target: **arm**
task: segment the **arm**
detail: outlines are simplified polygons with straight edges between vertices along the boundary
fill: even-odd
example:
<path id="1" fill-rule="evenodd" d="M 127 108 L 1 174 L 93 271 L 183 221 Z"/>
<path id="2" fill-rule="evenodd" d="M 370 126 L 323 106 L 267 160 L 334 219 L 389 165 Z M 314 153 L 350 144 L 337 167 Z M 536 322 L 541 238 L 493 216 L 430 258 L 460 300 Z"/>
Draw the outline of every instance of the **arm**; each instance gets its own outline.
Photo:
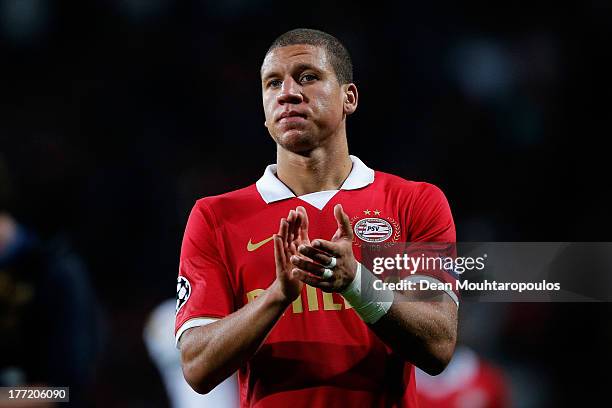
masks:
<path id="1" fill-rule="evenodd" d="M 450 361 L 455 348 L 457 333 L 457 305 L 445 291 L 435 291 L 432 299 L 429 294 L 427 299 L 414 299 L 420 295 L 410 293 L 410 297 L 398 292 L 394 293 L 395 298 L 388 312 L 375 323 L 368 325 L 381 339 L 395 351 L 430 375 L 436 375 L 442 372 Z"/>
<path id="2" fill-rule="evenodd" d="M 228 377 L 247 362 L 255 353 L 283 313 L 289 303 L 282 297 L 275 281 L 260 297 L 235 312 L 213 323 L 189 329 L 182 335 L 180 343 L 181 359 L 184 377 L 189 384 L 197 393 L 207 393 Z"/>
<path id="3" fill-rule="evenodd" d="M 451 360 L 456 341 L 457 325 L 457 306 L 448 294 L 442 291 L 429 291 L 425 292 L 411 291 L 407 293 L 392 292 L 386 303 L 392 302 L 386 313 L 374 322 L 368 323 L 369 327 L 378 335 L 380 339 L 405 359 L 412 362 L 430 374 L 439 374 Z M 354 280 L 358 266 L 352 251 L 353 234 L 348 216 L 344 212 L 341 205 L 334 207 L 334 214 L 338 223 L 338 229 L 331 241 L 318 239 L 313 241 L 312 245 L 299 245 L 298 249 L 299 255 L 291 256 L 291 261 L 295 266 L 294 272 L 304 282 L 328 292 L 339 292 L 347 298 L 347 289 Z M 332 256 L 336 258 L 337 263 L 330 278 L 325 279 L 321 277 L 324 269 L 320 266 L 329 264 Z M 376 279 L 366 268 L 361 268 L 362 279 L 372 280 Z M 347 299 L 353 305 L 353 300 L 349 295 Z"/>
<path id="4" fill-rule="evenodd" d="M 183 373 L 187 382 L 197 393 L 207 393 L 241 367 L 255 354 L 285 310 L 300 293 L 304 283 L 290 275 L 292 267 L 289 261 L 291 251 L 296 252 L 296 247 L 289 245 L 301 223 L 300 217 L 293 209 L 287 218 L 281 220 L 278 234 L 274 235 L 274 247 L 276 267 L 276 279 L 268 289 L 256 299 L 235 312 L 211 324 L 189 329 L 181 336 L 180 347 Z"/>

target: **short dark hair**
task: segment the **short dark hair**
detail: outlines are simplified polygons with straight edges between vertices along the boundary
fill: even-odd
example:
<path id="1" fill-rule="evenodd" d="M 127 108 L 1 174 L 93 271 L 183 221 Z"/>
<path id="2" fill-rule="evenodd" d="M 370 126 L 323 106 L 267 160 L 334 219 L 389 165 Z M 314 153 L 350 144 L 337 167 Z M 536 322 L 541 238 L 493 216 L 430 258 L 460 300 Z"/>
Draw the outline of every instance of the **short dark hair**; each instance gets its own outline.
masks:
<path id="1" fill-rule="evenodd" d="M 330 58 L 332 67 L 340 84 L 345 84 L 353 82 L 353 68 L 351 58 L 346 48 L 338 39 L 331 35 L 322 31 L 304 28 L 299 28 L 288 31 L 277 37 L 267 51 L 266 55 L 276 48 L 292 45 L 304 44 L 322 47 Z"/>

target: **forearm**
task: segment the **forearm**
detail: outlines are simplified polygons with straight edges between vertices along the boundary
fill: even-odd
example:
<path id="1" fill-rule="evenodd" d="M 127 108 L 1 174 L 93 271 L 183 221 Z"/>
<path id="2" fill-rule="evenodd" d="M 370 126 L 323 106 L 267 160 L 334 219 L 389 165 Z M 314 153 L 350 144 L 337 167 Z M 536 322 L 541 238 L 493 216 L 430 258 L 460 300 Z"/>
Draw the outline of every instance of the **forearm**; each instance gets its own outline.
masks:
<path id="1" fill-rule="evenodd" d="M 457 306 L 450 296 L 443 291 L 431 290 L 426 291 L 410 290 L 403 293 L 380 287 L 378 278 L 359 263 L 353 279 L 341 293 L 351 304 L 356 312 L 383 341 L 397 353 L 428 373 L 435 374 L 441 372 L 450 360 L 455 346 L 457 323 Z"/>
<path id="2" fill-rule="evenodd" d="M 369 327 L 376 333 L 378 337 L 397 353 L 426 372 L 433 375 L 440 373 L 450 361 L 455 347 L 457 331 L 457 307 L 453 300 L 445 293 L 436 294 L 434 299 L 425 300 L 419 299 L 413 299 L 396 292 L 394 296 L 394 301 L 387 313 Z"/>
<path id="3" fill-rule="evenodd" d="M 280 295 L 275 283 L 256 299 L 235 312 L 213 323 L 188 330 L 182 336 L 180 347 L 183 372 L 186 379 L 193 389 L 200 393 L 207 393 L 242 366 L 253 356 L 290 303 Z"/>

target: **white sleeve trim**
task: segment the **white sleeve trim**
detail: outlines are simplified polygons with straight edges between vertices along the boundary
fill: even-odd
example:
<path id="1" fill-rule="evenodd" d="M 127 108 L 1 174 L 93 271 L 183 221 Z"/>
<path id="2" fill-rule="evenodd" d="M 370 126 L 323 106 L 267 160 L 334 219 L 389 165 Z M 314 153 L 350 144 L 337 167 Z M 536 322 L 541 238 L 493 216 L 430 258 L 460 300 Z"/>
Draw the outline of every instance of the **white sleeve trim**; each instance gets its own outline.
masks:
<path id="1" fill-rule="evenodd" d="M 201 318 L 195 318 L 187 320 L 178 330 L 175 336 L 175 345 L 178 350 L 179 346 L 179 342 L 180 338 L 185 331 L 191 328 L 196 327 L 203 326 L 214 322 L 220 319 L 216 318 L 212 318 L 205 317 Z"/>
<path id="2" fill-rule="evenodd" d="M 433 277 L 426 275 L 413 275 L 404 279 L 403 280 L 407 282 L 410 281 L 419 281 L 424 280 L 429 282 L 439 284 L 437 283 L 442 283 L 441 281 Z M 456 303 L 457 307 L 459 306 L 459 301 L 457 296 L 456 293 L 449 289 L 445 289 L 444 291 L 450 296 L 455 303 Z"/>

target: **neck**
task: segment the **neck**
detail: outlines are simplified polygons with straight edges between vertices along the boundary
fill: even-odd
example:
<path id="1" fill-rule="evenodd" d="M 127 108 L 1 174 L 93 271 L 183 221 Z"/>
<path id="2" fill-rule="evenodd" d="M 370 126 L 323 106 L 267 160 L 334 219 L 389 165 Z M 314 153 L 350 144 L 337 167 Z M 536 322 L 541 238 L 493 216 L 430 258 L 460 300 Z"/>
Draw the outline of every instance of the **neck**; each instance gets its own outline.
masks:
<path id="1" fill-rule="evenodd" d="M 304 154 L 293 153 L 279 146 L 277 150 L 277 177 L 298 196 L 320 191 L 339 189 L 348 176 L 352 168 L 352 162 L 349 156 L 347 142 L 345 138 L 337 138 L 338 142 L 318 147 Z"/>

